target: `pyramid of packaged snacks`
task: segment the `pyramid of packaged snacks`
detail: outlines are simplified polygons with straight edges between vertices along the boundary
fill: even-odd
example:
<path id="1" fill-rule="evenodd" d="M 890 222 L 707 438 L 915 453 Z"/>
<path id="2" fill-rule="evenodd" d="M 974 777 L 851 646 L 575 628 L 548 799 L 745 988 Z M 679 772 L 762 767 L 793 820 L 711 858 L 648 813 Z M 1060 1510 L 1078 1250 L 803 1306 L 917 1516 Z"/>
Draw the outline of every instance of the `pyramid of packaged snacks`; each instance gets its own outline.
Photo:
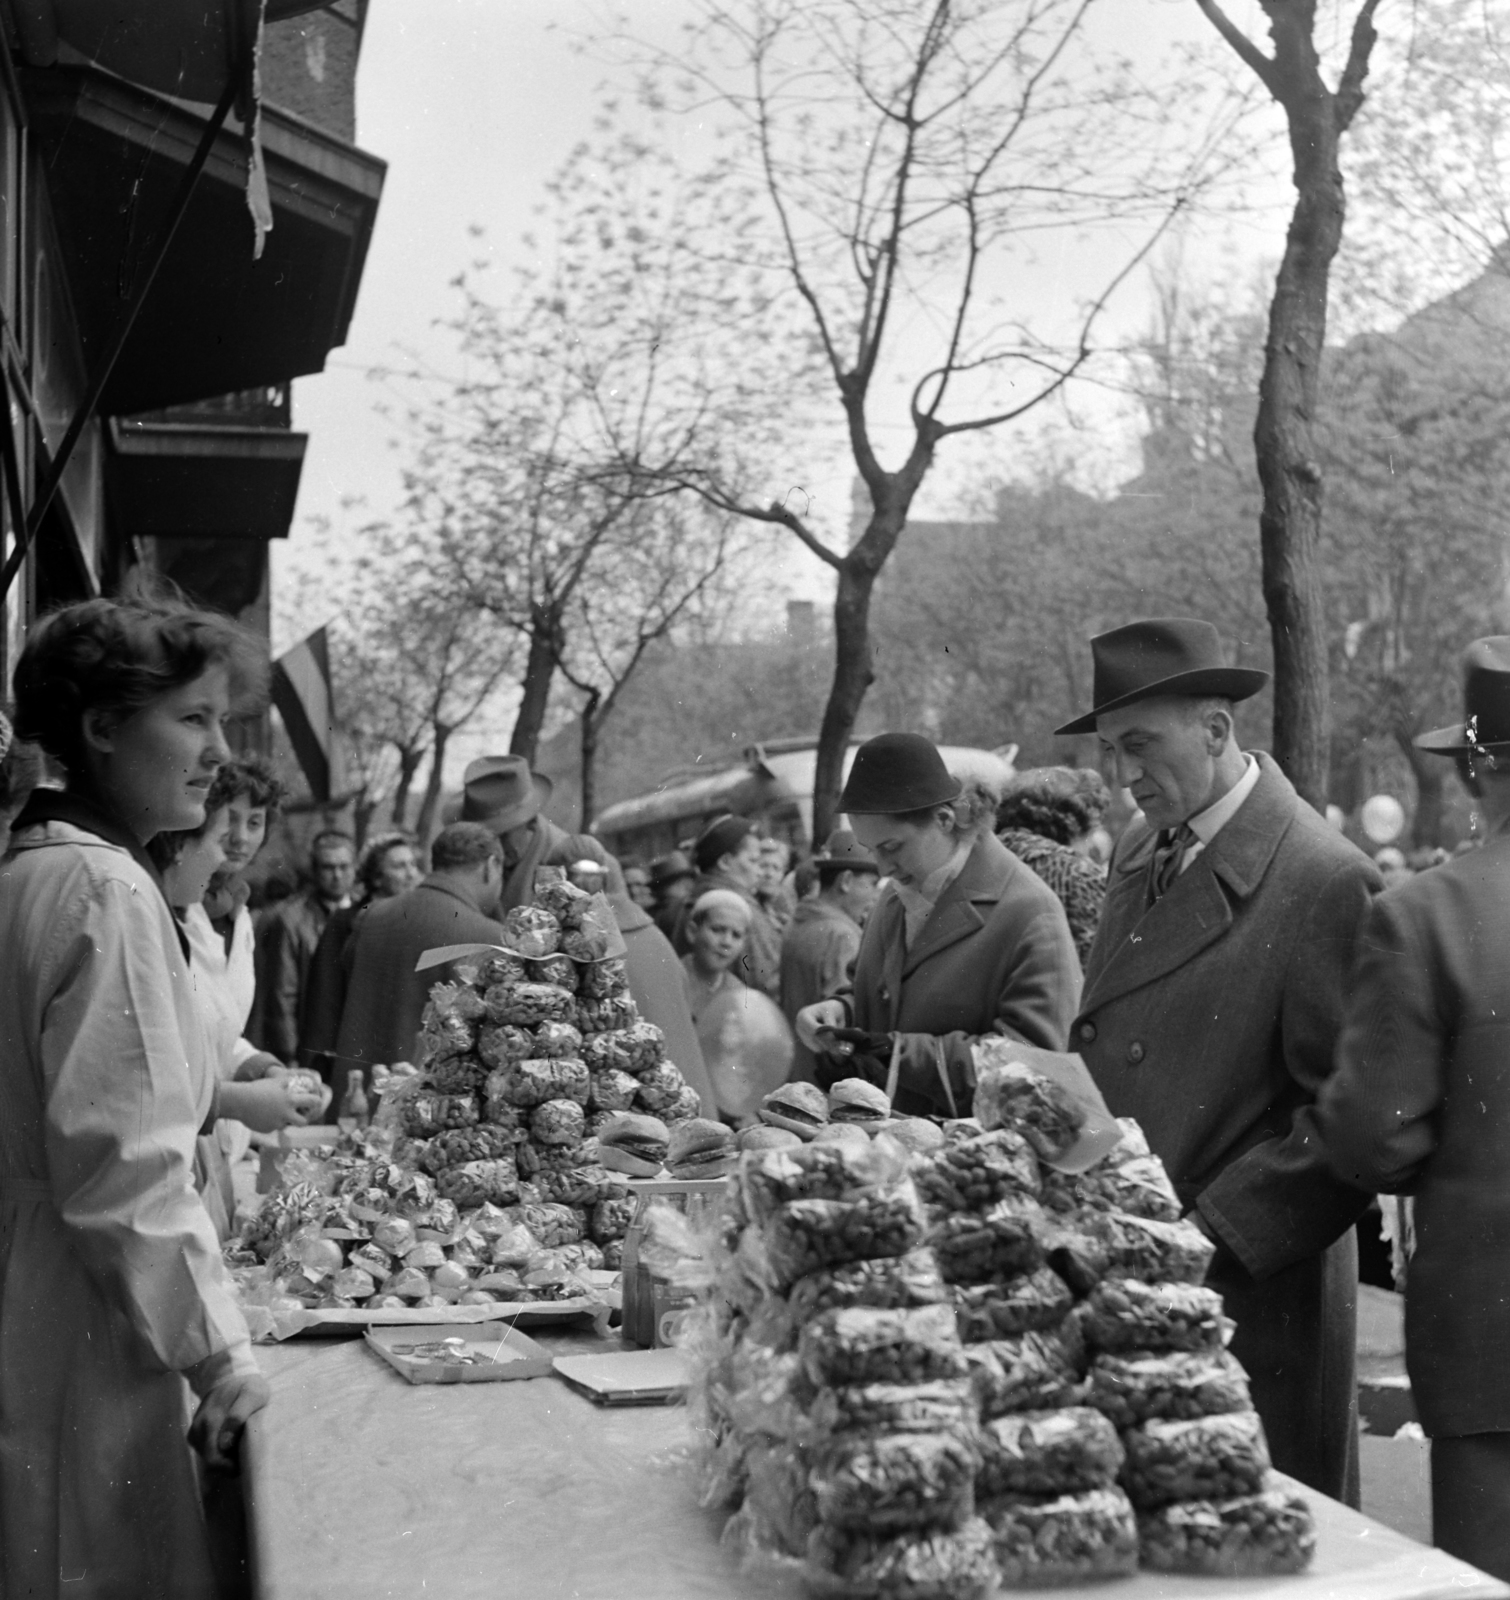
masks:
<path id="1" fill-rule="evenodd" d="M 1264 1439 L 1216 1292 L 1200 1286 L 1214 1247 L 1182 1212 L 1162 1167 L 1131 1122 L 1113 1153 L 1075 1178 L 1053 1167 L 1080 1138 L 1081 1111 L 1050 1079 L 1016 1063 L 993 1062 L 985 1051 L 972 1120 L 947 1125 L 943 1148 L 911 1154 L 881 1133 L 868 1148 L 823 1143 L 745 1154 L 728 1196 L 698 1360 L 705 1501 L 735 1509 L 724 1542 L 747 1561 L 800 1562 L 806 1587 L 819 1595 L 958 1600 L 1006 1587 L 1058 1585 L 1129 1574 L 1139 1565 L 1167 1571 L 1242 1576 L 1299 1571 L 1310 1559 L 1315 1535 L 1306 1503 L 1272 1484 Z"/>
<path id="2" fill-rule="evenodd" d="M 285 1165 L 285 1184 L 268 1196 L 227 1249 L 248 1301 L 267 1310 L 423 1307 L 573 1299 L 584 1293 L 583 1269 L 618 1269 L 633 1202 L 623 1180 L 601 1166 L 595 1132 L 605 1119 L 628 1108 L 653 1114 L 671 1125 L 698 1114 L 699 1100 L 665 1056 L 661 1031 L 640 1019 L 628 990 L 617 925 L 607 899 L 582 893 L 556 868 L 538 873 L 535 901 L 505 917 L 503 948 L 453 963 L 454 981 L 436 984 L 424 1015 L 416 1074 L 390 1082 L 373 1136 L 346 1140 L 329 1158 L 294 1157 Z"/>

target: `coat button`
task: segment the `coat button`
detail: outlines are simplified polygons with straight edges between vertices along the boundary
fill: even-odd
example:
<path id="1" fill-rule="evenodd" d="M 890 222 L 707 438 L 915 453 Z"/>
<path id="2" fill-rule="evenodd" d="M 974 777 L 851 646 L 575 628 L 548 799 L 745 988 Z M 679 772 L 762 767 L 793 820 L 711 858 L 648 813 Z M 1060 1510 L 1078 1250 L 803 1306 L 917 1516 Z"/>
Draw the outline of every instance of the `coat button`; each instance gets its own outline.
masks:
<path id="1" fill-rule="evenodd" d="M 1095 1024 L 1089 1020 L 1079 1024 L 1078 1035 L 1082 1042 L 1093 1043 L 1097 1037 L 1097 1029 Z"/>
<path id="2" fill-rule="evenodd" d="M 890 998 L 889 989 L 887 985 L 882 985 L 879 990 L 879 998 L 884 1003 L 888 1003 Z"/>
<path id="3" fill-rule="evenodd" d="M 1129 1044 L 1127 1051 L 1127 1057 L 1130 1062 L 1136 1065 L 1142 1062 L 1145 1056 L 1145 1049 L 1141 1042 L 1134 1041 Z"/>

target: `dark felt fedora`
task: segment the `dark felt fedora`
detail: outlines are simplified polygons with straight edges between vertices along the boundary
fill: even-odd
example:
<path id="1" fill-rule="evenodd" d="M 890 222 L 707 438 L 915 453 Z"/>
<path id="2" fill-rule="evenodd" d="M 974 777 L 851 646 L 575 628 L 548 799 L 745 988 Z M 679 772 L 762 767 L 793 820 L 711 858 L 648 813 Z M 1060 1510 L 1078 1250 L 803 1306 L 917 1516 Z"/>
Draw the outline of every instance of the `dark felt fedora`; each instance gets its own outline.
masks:
<path id="1" fill-rule="evenodd" d="M 533 819 L 550 796 L 553 786 L 549 777 L 531 771 L 527 758 L 516 755 L 481 757 L 468 765 L 463 776 L 463 801 L 459 820 L 481 823 L 498 833 L 507 832 Z"/>
<path id="2" fill-rule="evenodd" d="M 961 784 L 949 774 L 936 747 L 924 736 L 908 733 L 886 733 L 872 738 L 859 746 L 838 803 L 838 811 L 847 815 L 895 815 L 953 802 L 961 794 Z"/>
<path id="3" fill-rule="evenodd" d="M 1464 720 L 1419 736 L 1413 741 L 1418 748 L 1430 753 L 1453 756 L 1484 749 L 1503 750 L 1510 745 L 1510 636 L 1478 638 L 1465 651 L 1462 658 Z"/>
<path id="4" fill-rule="evenodd" d="M 649 881 L 652 888 L 660 888 L 672 882 L 696 876 L 694 868 L 686 855 L 681 850 L 674 850 L 653 861 L 649 871 Z"/>
<path id="5" fill-rule="evenodd" d="M 879 873 L 879 867 L 874 857 L 861 846 L 852 831 L 847 829 L 835 829 L 829 836 L 824 845 L 822 852 L 813 858 L 813 865 L 819 868 L 846 868 L 857 871 Z"/>
<path id="6" fill-rule="evenodd" d="M 1140 620 L 1091 639 L 1094 666 L 1092 710 L 1055 730 L 1059 736 L 1095 732 L 1097 716 L 1143 699 L 1159 696 L 1221 697 L 1237 701 L 1256 695 L 1269 681 L 1268 672 L 1230 667 L 1223 664 L 1220 639 L 1214 625 L 1198 619 Z"/>

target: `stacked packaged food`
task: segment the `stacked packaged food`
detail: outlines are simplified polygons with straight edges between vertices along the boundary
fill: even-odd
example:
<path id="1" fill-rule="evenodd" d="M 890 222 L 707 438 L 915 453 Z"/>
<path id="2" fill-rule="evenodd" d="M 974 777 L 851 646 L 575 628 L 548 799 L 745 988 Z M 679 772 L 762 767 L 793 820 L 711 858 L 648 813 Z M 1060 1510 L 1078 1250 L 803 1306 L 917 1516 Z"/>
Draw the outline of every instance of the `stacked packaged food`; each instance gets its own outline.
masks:
<path id="1" fill-rule="evenodd" d="M 1077 1175 L 1086 1115 L 1074 1097 L 1046 1075 L 986 1055 L 971 1120 L 945 1125 L 943 1147 L 911 1152 L 882 1132 L 865 1147 L 820 1142 L 744 1154 L 726 1211 L 700 1389 L 708 1432 L 708 1498 L 737 1508 L 726 1537 L 745 1554 L 802 1562 L 806 1584 L 817 1593 L 905 1600 L 1115 1577 L 1145 1565 L 1173 1571 L 1252 1574 L 1298 1570 L 1314 1542 L 1306 1505 L 1272 1486 L 1265 1444 L 1216 1294 L 1201 1285 L 1214 1246 L 1182 1212 L 1164 1171 L 1130 1123 L 1114 1151 Z"/>

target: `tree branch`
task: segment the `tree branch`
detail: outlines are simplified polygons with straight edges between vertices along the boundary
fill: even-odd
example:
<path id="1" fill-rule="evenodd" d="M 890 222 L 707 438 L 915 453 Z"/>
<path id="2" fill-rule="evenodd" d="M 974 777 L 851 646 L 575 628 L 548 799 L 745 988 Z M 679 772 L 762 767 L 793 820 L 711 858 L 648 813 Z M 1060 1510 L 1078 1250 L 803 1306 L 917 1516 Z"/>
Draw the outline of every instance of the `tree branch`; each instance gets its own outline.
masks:
<path id="1" fill-rule="evenodd" d="M 1379 0 L 1364 0 L 1353 26 L 1348 58 L 1340 79 L 1334 100 L 1333 117 L 1339 134 L 1347 130 L 1364 100 L 1364 82 L 1366 78 L 1372 49 L 1378 38 L 1373 19 Z"/>
<path id="2" fill-rule="evenodd" d="M 1231 20 L 1222 9 L 1217 0 L 1196 0 L 1197 5 L 1238 55 L 1254 72 L 1276 100 L 1281 100 L 1280 83 L 1275 62 L 1264 54 Z"/>

